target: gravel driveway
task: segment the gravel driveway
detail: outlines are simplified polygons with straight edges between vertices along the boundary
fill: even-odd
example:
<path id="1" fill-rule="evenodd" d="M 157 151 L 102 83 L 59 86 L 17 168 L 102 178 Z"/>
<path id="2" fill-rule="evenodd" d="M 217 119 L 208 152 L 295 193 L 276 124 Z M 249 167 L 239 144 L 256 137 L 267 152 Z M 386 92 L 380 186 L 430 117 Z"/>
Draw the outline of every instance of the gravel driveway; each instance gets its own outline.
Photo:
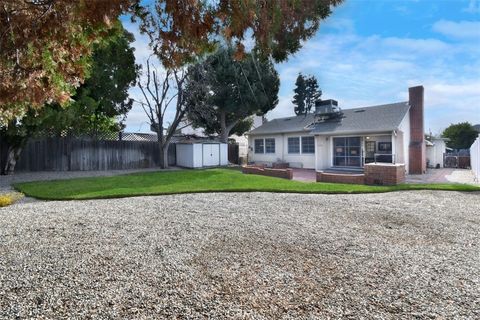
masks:
<path id="1" fill-rule="evenodd" d="M 198 194 L 85 201 L 21 203 L 0 210 L 0 318 L 136 318 L 290 319 L 361 318 L 393 319 L 404 318 L 480 318 L 480 193 L 419 191 L 363 195 L 301 195 L 258 193 L 216 194 Z"/>

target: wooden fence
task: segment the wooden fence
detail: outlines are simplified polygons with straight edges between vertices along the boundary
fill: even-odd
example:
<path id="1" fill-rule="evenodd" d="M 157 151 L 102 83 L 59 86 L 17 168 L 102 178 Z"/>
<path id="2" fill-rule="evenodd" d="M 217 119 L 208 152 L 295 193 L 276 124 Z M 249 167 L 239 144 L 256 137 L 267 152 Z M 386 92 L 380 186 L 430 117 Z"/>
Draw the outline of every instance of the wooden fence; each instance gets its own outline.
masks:
<path id="1" fill-rule="evenodd" d="M 115 170 L 159 167 L 159 157 L 160 153 L 158 143 L 151 141 L 122 141 L 98 140 L 75 138 L 44 138 L 38 139 L 30 140 L 25 147 L 15 168 L 16 171 L 74 171 L 103 170 Z M 168 152 L 168 161 L 170 167 L 176 165 L 176 151 L 175 144 L 170 144 Z"/>
<path id="2" fill-rule="evenodd" d="M 6 160 L 8 148 L 4 140 L 3 141 L 1 135 L 0 137 L 0 172 L 2 171 L 1 169 L 5 167 L 6 165 L 5 160 Z"/>
<path id="3" fill-rule="evenodd" d="M 229 143 L 228 146 L 228 161 L 231 163 L 236 164 L 240 164 L 239 159 L 239 145 L 236 143 Z"/>
<path id="4" fill-rule="evenodd" d="M 447 168 L 458 168 L 467 169 L 471 167 L 470 158 L 470 156 L 465 155 L 461 155 L 445 153 L 444 156 L 444 167 Z"/>

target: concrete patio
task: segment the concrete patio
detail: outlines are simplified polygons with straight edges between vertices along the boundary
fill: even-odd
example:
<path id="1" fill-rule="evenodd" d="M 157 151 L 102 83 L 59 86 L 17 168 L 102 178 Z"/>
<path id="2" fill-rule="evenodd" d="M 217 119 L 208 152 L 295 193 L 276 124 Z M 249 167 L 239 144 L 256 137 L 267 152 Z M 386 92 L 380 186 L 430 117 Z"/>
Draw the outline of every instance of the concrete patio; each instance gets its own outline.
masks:
<path id="1" fill-rule="evenodd" d="M 420 175 L 406 175 L 406 183 L 457 183 L 470 184 L 474 185 L 479 183 L 474 180 L 474 176 L 471 170 L 466 169 L 444 168 L 439 169 L 428 169 L 426 174 Z M 306 182 L 316 182 L 316 171 L 313 169 L 309 169 L 293 168 L 293 180 L 301 181 Z"/>
<path id="2" fill-rule="evenodd" d="M 467 169 L 443 168 L 438 169 L 427 169 L 427 173 L 422 175 L 407 175 L 406 180 L 407 183 L 454 183 L 471 184 L 473 185 L 477 183 L 471 170 Z"/>

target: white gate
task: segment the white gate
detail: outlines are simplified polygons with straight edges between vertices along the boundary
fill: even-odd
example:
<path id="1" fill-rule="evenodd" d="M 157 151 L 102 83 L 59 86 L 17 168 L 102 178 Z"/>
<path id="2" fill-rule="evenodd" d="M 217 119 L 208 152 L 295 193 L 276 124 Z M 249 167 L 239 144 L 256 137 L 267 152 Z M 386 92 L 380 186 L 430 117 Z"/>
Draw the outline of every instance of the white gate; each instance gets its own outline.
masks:
<path id="1" fill-rule="evenodd" d="M 220 164 L 220 145 L 218 144 L 203 144 L 203 166 L 219 166 Z"/>

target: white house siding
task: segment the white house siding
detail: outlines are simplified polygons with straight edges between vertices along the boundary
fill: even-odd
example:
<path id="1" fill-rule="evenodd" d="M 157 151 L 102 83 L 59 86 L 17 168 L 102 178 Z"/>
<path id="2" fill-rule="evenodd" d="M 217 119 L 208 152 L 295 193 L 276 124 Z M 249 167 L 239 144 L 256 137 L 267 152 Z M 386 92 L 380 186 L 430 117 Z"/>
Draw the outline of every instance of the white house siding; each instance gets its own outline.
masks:
<path id="1" fill-rule="evenodd" d="M 291 167 L 299 167 L 311 169 L 322 170 L 329 168 L 333 166 L 333 139 L 343 137 L 361 137 L 361 144 L 362 154 L 365 155 L 365 142 L 369 136 L 371 141 L 382 142 L 392 142 L 392 152 L 395 156 L 396 162 L 404 163 L 408 169 L 408 147 L 410 140 L 409 116 L 407 114 L 396 133 L 396 135 L 391 132 L 379 133 L 368 133 L 345 135 L 326 136 L 318 135 L 315 136 L 315 154 L 288 154 L 288 137 L 300 137 L 310 135 L 306 132 L 264 135 L 251 135 L 249 138 L 249 162 L 270 165 L 275 162 L 288 162 Z M 269 154 L 265 153 L 261 154 L 254 153 L 254 139 L 265 139 L 268 138 L 275 138 L 275 153 Z"/>
<path id="2" fill-rule="evenodd" d="M 291 167 L 296 167 L 314 169 L 315 167 L 315 153 L 309 154 L 300 153 L 298 154 L 288 154 L 288 137 L 294 137 L 311 136 L 306 132 L 298 132 L 296 133 L 277 134 L 269 135 L 254 135 L 249 136 L 249 162 L 254 162 L 256 163 L 270 165 L 275 162 L 288 162 Z M 255 143 L 254 144 L 255 139 L 265 139 L 268 138 L 275 138 L 275 153 L 254 153 Z"/>
<path id="3" fill-rule="evenodd" d="M 249 140 L 248 161 L 251 162 L 255 162 L 255 163 L 271 165 L 271 163 L 275 162 L 282 161 L 283 155 L 283 142 L 282 135 L 278 134 L 276 135 L 261 135 L 249 136 Z M 255 139 L 265 139 L 268 138 L 275 138 L 275 153 L 255 153 L 254 149 L 255 145 L 254 143 Z"/>
<path id="4" fill-rule="evenodd" d="M 310 153 L 288 154 L 288 138 L 293 137 L 312 136 L 305 132 L 299 132 L 297 133 L 293 133 L 285 134 L 283 138 L 284 154 L 284 161 L 289 163 L 291 167 L 296 168 L 296 167 L 300 168 L 315 169 L 315 153 Z M 300 150 L 301 148 L 301 139 L 300 141 Z"/>
<path id="5" fill-rule="evenodd" d="M 432 144 L 433 142 L 433 146 L 427 146 L 426 149 L 426 155 L 430 166 L 435 167 L 436 167 L 438 163 L 442 168 L 444 164 L 443 160 L 443 156 L 446 151 L 446 144 L 444 140 L 442 139 L 433 139 Z"/>
<path id="6" fill-rule="evenodd" d="M 410 111 L 408 111 L 399 126 L 398 131 L 401 131 L 403 134 L 403 160 L 402 162 L 398 161 L 400 163 L 404 162 L 406 172 L 409 172 L 409 147 L 411 139 L 410 138 Z M 398 152 L 399 147 L 400 149 L 402 144 L 401 144 L 398 138 L 399 135 L 397 133 L 397 135 L 396 148 Z"/>

